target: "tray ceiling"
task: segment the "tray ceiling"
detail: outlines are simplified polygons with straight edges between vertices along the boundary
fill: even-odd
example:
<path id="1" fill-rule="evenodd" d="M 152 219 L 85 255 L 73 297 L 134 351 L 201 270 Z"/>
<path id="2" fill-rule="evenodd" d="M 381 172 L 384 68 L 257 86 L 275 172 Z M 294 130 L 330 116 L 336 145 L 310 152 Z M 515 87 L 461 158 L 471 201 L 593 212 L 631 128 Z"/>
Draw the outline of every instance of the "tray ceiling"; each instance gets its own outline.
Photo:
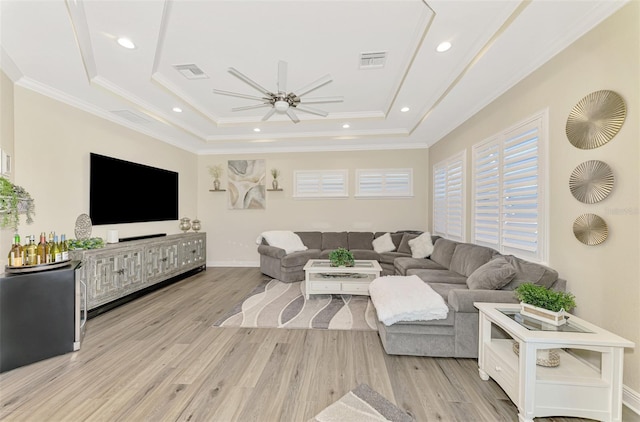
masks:
<path id="1" fill-rule="evenodd" d="M 169 143 L 200 154 L 265 151 L 410 148 L 430 146 L 623 5 L 623 1 L 424 1 L 416 0 L 372 1 L 274 1 L 162 0 L 128 1 L 69 0 L 25 1 L 3 0 L 1 4 L 1 66 L 18 85 L 32 89 Z M 213 94 L 213 88 L 261 97 L 260 92 L 227 71 L 231 66 L 267 89 L 277 91 L 278 61 L 288 62 L 287 90 L 295 90 L 329 73 L 333 81 L 314 90 L 308 97 L 342 96 L 345 101 L 313 105 L 329 113 L 326 117 L 296 111 L 301 123 L 294 124 L 286 114 L 276 113 L 265 122 L 266 107 L 233 112 L 232 108 L 258 104 L 255 100 Z M 124 49 L 115 40 L 124 36 L 135 42 L 135 49 Z M 453 44 L 450 50 L 440 54 L 435 48 L 444 40 Z"/>

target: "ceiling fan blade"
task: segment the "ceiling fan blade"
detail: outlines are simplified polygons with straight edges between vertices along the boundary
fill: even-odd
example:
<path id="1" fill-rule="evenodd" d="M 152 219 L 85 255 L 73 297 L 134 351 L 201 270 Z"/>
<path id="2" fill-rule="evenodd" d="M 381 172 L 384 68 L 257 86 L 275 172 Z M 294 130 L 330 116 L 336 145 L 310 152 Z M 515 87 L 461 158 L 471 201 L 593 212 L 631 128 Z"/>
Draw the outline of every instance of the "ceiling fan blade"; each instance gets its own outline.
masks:
<path id="1" fill-rule="evenodd" d="M 264 121 L 268 120 L 275 112 L 276 111 L 275 108 L 272 108 L 272 109 L 268 111 L 268 113 L 260 120 Z"/>
<path id="2" fill-rule="evenodd" d="M 342 102 L 344 101 L 344 97 L 340 96 L 336 96 L 332 97 L 317 97 L 300 99 L 300 103 L 308 104 L 315 103 L 323 103 L 338 102 Z"/>
<path id="3" fill-rule="evenodd" d="M 293 111 L 291 107 L 286 110 L 286 112 L 287 114 L 294 123 L 299 123 L 300 121 L 296 114 Z"/>
<path id="4" fill-rule="evenodd" d="M 298 104 L 295 108 L 298 110 L 308 113 L 319 115 L 323 117 L 325 117 L 329 114 L 327 112 L 314 108 L 305 106 Z"/>
<path id="5" fill-rule="evenodd" d="M 261 104 L 246 106 L 236 107 L 231 109 L 231 111 L 240 111 L 258 108 L 261 108 L 271 106 L 271 104 L 269 103 L 263 103 L 265 104 Z"/>
<path id="6" fill-rule="evenodd" d="M 264 94 L 268 96 L 270 96 L 271 93 L 266 89 L 259 84 L 240 72 L 231 66 L 228 70 L 231 74 L 235 76 Z"/>
<path id="7" fill-rule="evenodd" d="M 278 91 L 286 94 L 287 67 L 287 63 L 283 61 L 279 61 L 278 66 Z"/>
<path id="8" fill-rule="evenodd" d="M 332 81 L 332 78 L 330 74 L 328 74 L 302 88 L 294 92 L 296 96 L 300 97 L 311 91 L 316 89 Z"/>
<path id="9" fill-rule="evenodd" d="M 216 94 L 231 96 L 242 98 L 255 100 L 262 101 L 268 101 L 268 99 L 266 98 L 249 95 L 238 93 L 221 90 L 215 89 L 212 91 Z"/>

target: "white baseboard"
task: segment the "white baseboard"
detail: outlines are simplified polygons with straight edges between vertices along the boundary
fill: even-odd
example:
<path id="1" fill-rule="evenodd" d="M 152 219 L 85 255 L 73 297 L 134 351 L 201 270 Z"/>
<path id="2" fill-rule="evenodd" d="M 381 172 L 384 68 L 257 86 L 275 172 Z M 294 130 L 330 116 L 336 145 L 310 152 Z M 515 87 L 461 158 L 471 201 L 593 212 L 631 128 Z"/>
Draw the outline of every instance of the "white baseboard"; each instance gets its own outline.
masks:
<path id="1" fill-rule="evenodd" d="M 260 265 L 259 261 L 207 261 L 207 267 L 259 267 Z"/>
<path id="2" fill-rule="evenodd" d="M 623 385 L 623 395 L 622 399 L 623 405 L 635 413 L 640 417 L 640 393 L 637 392 L 628 387 Z"/>

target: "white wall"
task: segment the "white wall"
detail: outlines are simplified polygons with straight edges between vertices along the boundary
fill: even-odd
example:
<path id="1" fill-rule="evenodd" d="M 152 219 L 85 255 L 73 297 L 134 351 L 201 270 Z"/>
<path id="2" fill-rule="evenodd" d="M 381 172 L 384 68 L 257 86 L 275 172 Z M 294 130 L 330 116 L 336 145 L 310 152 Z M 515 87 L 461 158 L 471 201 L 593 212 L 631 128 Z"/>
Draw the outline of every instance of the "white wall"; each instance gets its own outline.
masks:
<path id="1" fill-rule="evenodd" d="M 202 221 L 203 230 L 208 234 L 208 263 L 218 265 L 257 265 L 259 261 L 255 241 L 260 232 L 268 230 L 365 231 L 389 231 L 405 229 L 425 230 L 427 226 L 428 208 L 428 151 L 424 149 L 412 150 L 294 153 L 203 156 L 199 158 L 198 218 Z M 213 179 L 208 172 L 208 165 L 223 164 L 226 170 L 221 182 L 224 189 L 227 184 L 227 161 L 237 159 L 265 159 L 268 189 L 271 183 L 270 168 L 276 168 L 281 171 L 280 182 L 283 192 L 267 192 L 266 210 L 228 210 L 228 192 L 211 192 Z M 413 168 L 414 186 L 414 197 L 393 199 L 355 199 L 355 168 L 399 168 Z M 349 199 L 293 199 L 293 170 L 316 170 L 349 169 Z"/>
<path id="2" fill-rule="evenodd" d="M 196 169 L 197 157 L 193 154 L 141 134 L 16 85 L 14 92 L 15 110 L 15 128 L 14 159 L 15 183 L 24 187 L 35 200 L 36 212 L 34 225 L 26 225 L 22 218 L 19 232 L 22 238 L 28 235 L 54 231 L 58 234 L 66 234 L 68 238 L 73 238 L 76 218 L 81 214 L 89 212 L 89 153 L 93 152 L 143 164 L 179 172 L 179 215 L 191 215 L 195 214 L 198 177 Z M 107 229 L 117 229 L 121 238 L 156 233 L 179 234 L 178 221 L 93 226 L 92 236 L 106 238 Z M 121 189 L 142 189 L 154 180 L 131 180 L 130 184 Z M 127 207 L 115 197 L 113 201 L 113 207 Z"/>
<path id="3" fill-rule="evenodd" d="M 14 140 L 14 92 L 13 83 L 5 73 L 0 68 L 0 148 L 13 156 Z M 13 230 L 10 228 L 0 229 L 0 258 L 7 257 L 13 238 Z M 13 181 L 13 175 L 9 174 L 8 178 Z"/>
<path id="4" fill-rule="evenodd" d="M 465 148 L 469 153 L 472 145 L 547 107 L 549 111 L 550 212 L 547 216 L 550 224 L 550 265 L 568 280 L 568 289 L 575 294 L 578 306 L 575 311 L 577 315 L 635 342 L 637 348 L 625 350 L 624 383 L 640 393 L 640 115 L 640 65 L 638 60 L 640 52 L 640 2 L 632 2 L 615 14 L 439 142 L 430 149 L 430 166 Z M 626 99 L 627 117 L 621 130 L 611 142 L 597 149 L 579 150 L 568 142 L 565 132 L 566 119 L 574 104 L 591 92 L 604 89 L 613 90 Z M 600 203 L 589 205 L 581 203 L 572 196 L 568 187 L 569 176 L 575 167 L 583 161 L 596 159 L 610 164 L 615 176 L 615 186 L 611 195 Z M 609 228 L 609 237 L 602 245 L 586 246 L 575 239 L 572 230 L 573 219 L 584 213 L 595 213 L 604 218 Z M 468 160 L 467 195 L 467 204 L 471 204 L 471 160 Z M 467 238 L 471 239 L 471 217 L 467 211 Z"/>

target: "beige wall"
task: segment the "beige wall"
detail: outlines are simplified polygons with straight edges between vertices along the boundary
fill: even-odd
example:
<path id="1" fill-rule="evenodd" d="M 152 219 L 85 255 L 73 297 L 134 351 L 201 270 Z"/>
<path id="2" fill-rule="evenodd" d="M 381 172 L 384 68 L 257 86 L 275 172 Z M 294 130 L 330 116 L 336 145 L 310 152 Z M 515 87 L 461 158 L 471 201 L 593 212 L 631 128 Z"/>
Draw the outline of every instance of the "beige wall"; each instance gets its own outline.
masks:
<path id="1" fill-rule="evenodd" d="M 430 149 L 430 166 L 463 149 L 469 153 L 472 145 L 545 108 L 549 110 L 550 185 L 549 189 L 550 253 L 549 264 L 568 280 L 568 287 L 576 296 L 578 305 L 576 314 L 636 343 L 636 350 L 625 350 L 624 382 L 630 388 L 640 392 L 640 169 L 639 65 L 640 41 L 640 2 L 632 2 L 602 24 L 502 96 Z M 620 132 L 611 142 L 597 149 L 581 150 L 571 146 L 565 134 L 565 124 L 569 112 L 576 102 L 589 93 L 604 89 L 614 90 L 624 98 L 627 106 L 627 118 Z M 592 205 L 582 204 L 573 197 L 568 188 L 568 179 L 574 168 L 584 160 L 602 160 L 610 165 L 615 174 L 615 189 L 604 201 Z M 596 213 L 605 219 L 610 231 L 608 239 L 599 246 L 586 246 L 575 239 L 572 230 L 573 219 L 584 213 Z M 468 159 L 467 186 L 471 186 L 471 159 Z M 471 219 L 467 212 L 467 238 L 471 239 Z M 471 203 L 471 188 L 467 192 L 467 204 Z"/>
<path id="2" fill-rule="evenodd" d="M 208 262 L 220 265 L 257 265 L 259 258 L 254 240 L 264 230 L 373 231 L 388 231 L 404 229 L 426 229 L 427 221 L 428 174 L 427 169 L 428 153 L 426 149 L 415 150 L 293 153 L 216 156 L 212 155 L 200 157 L 198 167 L 199 171 L 198 216 L 208 236 Z M 210 192 L 213 178 L 209 175 L 207 167 L 216 164 L 222 164 L 226 167 L 227 161 L 236 159 L 265 159 L 269 188 L 272 179 L 268 170 L 275 168 L 281 170 L 280 182 L 283 192 L 267 192 L 267 203 L 265 210 L 228 210 L 227 192 Z M 413 168 L 414 186 L 414 197 L 394 199 L 355 199 L 355 168 L 391 168 L 395 167 Z M 349 169 L 349 198 L 327 200 L 293 199 L 293 170 L 317 170 L 322 169 Z M 227 173 L 226 168 L 221 186 L 226 187 Z"/>
<path id="3" fill-rule="evenodd" d="M 141 134 L 29 90 L 15 86 L 15 182 L 25 188 L 35 200 L 36 210 L 35 223 L 27 226 L 22 219 L 19 231 L 21 236 L 53 231 L 59 234 L 65 233 L 69 239 L 74 237 L 75 221 L 79 214 L 89 212 L 89 153 L 93 152 L 179 172 L 179 215 L 191 215 L 195 214 L 198 177 L 196 169 L 197 157 L 193 154 Z M 120 237 L 125 237 L 156 233 L 179 233 L 178 221 L 93 226 L 92 236 L 106 238 L 107 229 L 118 229 Z M 142 189 L 153 180 L 132 180 L 130 185 L 121 187 L 125 189 Z M 114 207 L 127 207 L 114 198 Z"/>

